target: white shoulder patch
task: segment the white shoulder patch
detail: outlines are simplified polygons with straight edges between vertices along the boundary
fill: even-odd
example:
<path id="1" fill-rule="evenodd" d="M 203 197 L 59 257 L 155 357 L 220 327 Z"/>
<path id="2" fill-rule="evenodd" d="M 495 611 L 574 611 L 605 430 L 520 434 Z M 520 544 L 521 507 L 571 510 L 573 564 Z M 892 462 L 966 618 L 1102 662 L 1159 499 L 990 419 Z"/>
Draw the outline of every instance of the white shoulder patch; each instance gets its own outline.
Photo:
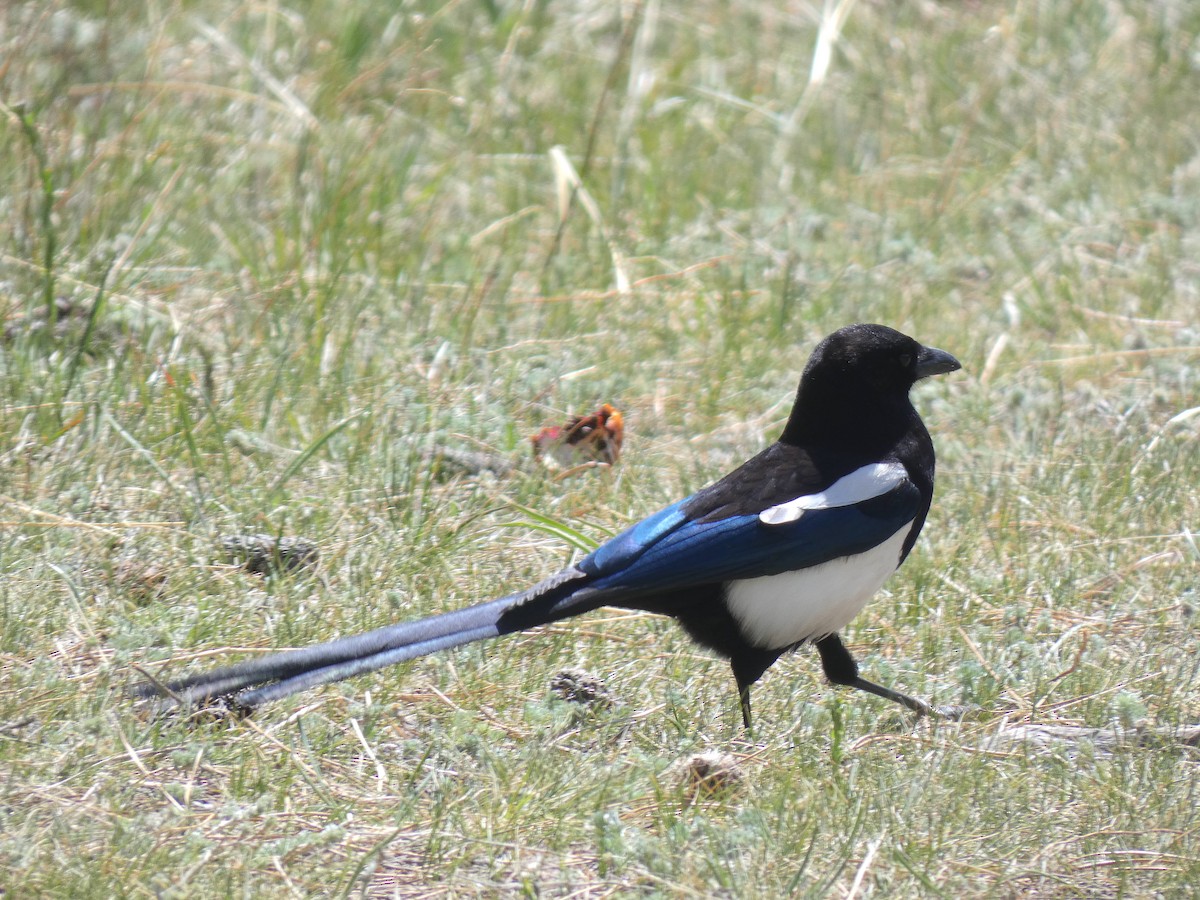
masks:
<path id="1" fill-rule="evenodd" d="M 902 464 L 894 462 L 868 464 L 839 479 L 822 492 L 802 496 L 767 509 L 759 514 L 760 521 L 767 525 L 779 525 L 798 521 L 807 510 L 826 509 L 851 505 L 886 494 L 908 479 L 907 471 Z"/>

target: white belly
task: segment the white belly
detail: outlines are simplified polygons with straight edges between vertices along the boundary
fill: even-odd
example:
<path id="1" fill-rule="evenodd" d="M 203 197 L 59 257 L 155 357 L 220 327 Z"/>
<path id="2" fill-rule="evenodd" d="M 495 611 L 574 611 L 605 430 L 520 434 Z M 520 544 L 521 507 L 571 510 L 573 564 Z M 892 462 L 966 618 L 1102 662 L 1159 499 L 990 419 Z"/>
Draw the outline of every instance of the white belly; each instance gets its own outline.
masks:
<path id="1" fill-rule="evenodd" d="M 899 564 L 901 547 L 912 526 L 910 521 L 881 544 L 864 553 L 792 572 L 731 582 L 727 587 L 726 600 L 746 639 L 756 646 L 766 649 L 776 649 L 807 640 L 814 640 L 839 631 L 857 615 Z"/>

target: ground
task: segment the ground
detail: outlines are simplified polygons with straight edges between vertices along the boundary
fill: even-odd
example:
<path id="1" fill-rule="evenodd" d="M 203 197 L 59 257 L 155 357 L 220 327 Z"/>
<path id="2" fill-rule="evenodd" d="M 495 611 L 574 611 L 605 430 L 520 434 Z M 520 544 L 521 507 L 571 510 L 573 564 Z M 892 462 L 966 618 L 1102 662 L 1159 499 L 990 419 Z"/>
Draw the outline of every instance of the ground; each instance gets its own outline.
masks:
<path id="1" fill-rule="evenodd" d="M 0 893 L 22 896 L 587 896 L 1184 897 L 1200 883 L 1198 609 L 1200 439 L 1200 9 L 1186 2 L 660 2 L 245 3 L 234 0 L 118 4 L 51 1 L 0 4 L 0 861 Z M 961 358 L 964 369 L 914 392 L 939 452 L 938 497 L 915 554 L 843 635 L 868 677 L 939 703 L 977 707 L 963 723 L 918 721 L 898 707 L 824 685 L 813 652 L 782 659 L 755 689 L 755 734 L 744 735 L 729 670 L 660 618 L 607 611 L 308 693 L 253 715 L 164 716 L 124 695 L 135 681 L 493 598 L 544 577 L 605 537 L 718 476 L 777 436 L 806 356 L 820 336 L 852 321 L 882 321 Z M 626 436 L 618 464 L 552 471 L 533 462 L 529 437 L 608 403 L 623 413 Z M 307 547 L 294 567 L 250 566 L 229 547 Z M 501 462 L 473 469 L 438 464 L 443 452 Z M 562 691 L 564 671 L 589 692 Z"/>

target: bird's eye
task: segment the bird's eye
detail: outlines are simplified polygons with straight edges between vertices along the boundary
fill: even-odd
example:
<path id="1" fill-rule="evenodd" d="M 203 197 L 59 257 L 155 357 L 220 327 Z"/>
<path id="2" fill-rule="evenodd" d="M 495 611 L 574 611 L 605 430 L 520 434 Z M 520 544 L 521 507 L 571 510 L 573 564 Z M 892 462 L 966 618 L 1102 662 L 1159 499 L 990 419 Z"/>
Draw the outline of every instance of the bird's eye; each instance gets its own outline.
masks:
<path id="1" fill-rule="evenodd" d="M 899 362 L 902 368 L 908 368 L 911 366 L 913 358 L 911 354 L 904 353 L 899 356 Z"/>

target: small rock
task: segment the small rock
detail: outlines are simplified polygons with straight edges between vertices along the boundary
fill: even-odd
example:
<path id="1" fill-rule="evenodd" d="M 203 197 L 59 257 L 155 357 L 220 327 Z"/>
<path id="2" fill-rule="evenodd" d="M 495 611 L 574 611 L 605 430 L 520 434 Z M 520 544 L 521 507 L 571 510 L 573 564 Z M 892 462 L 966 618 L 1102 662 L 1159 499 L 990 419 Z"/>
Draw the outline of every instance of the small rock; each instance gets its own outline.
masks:
<path id="1" fill-rule="evenodd" d="M 569 702 L 582 704 L 597 708 L 608 708 L 615 705 L 615 698 L 601 677 L 580 669 L 569 668 L 560 671 L 553 676 L 548 684 L 550 692 Z"/>
<path id="2" fill-rule="evenodd" d="M 668 770 L 675 776 L 680 788 L 690 800 L 722 796 L 736 789 L 745 780 L 745 773 L 741 765 L 733 755 L 713 750 L 695 754 L 677 762 Z"/>
<path id="3" fill-rule="evenodd" d="M 221 537 L 221 545 L 231 563 L 242 567 L 251 573 L 265 575 L 292 572 L 302 568 L 314 568 L 320 554 L 316 544 L 304 538 L 290 537 L 275 538 L 266 534 L 241 534 Z"/>

